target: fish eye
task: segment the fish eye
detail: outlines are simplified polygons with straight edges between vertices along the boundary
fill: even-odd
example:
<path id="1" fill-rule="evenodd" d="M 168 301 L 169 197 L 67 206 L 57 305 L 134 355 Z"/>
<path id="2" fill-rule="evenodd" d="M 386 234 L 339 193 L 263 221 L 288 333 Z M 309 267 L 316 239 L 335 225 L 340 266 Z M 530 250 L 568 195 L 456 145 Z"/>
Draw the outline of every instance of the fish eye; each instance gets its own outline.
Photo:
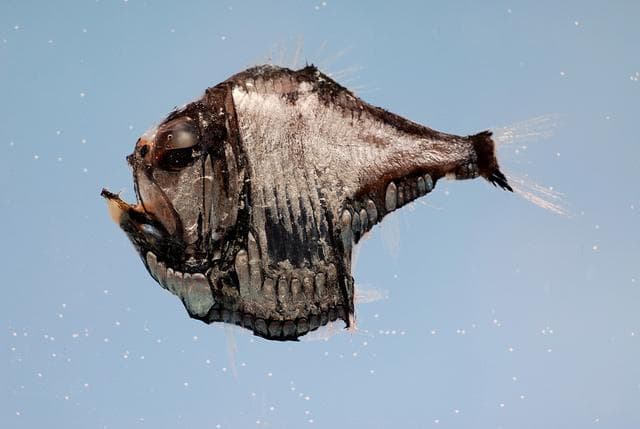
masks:
<path id="1" fill-rule="evenodd" d="M 198 133 L 192 119 L 188 117 L 183 117 L 168 122 L 159 128 L 155 142 L 156 151 L 155 160 L 158 166 L 164 170 L 175 171 L 184 168 L 192 163 L 198 158 L 200 154 Z"/>
<path id="2" fill-rule="evenodd" d="M 175 171 L 186 167 L 194 162 L 199 157 L 200 153 L 193 147 L 186 147 L 188 148 L 172 149 L 165 152 L 158 158 L 158 166 L 164 170 Z"/>

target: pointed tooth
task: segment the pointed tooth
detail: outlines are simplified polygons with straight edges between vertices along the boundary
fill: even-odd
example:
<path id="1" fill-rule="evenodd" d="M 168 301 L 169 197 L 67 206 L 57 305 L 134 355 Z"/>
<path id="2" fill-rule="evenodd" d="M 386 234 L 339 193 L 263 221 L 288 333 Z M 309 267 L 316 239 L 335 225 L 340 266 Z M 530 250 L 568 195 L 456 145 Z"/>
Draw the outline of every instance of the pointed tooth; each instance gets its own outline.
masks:
<path id="1" fill-rule="evenodd" d="M 296 328 L 296 334 L 299 336 L 306 334 L 309 330 L 310 326 L 309 327 L 309 323 L 306 318 L 302 318 L 298 320 Z"/>
<path id="2" fill-rule="evenodd" d="M 146 257 L 147 266 L 151 274 L 154 279 L 158 280 L 157 267 L 157 258 L 155 254 L 151 252 L 147 252 Z"/>
<path id="3" fill-rule="evenodd" d="M 214 303 L 212 292 L 206 277 L 200 273 L 196 273 L 192 274 L 184 274 L 183 278 L 183 282 L 186 293 L 184 298 L 185 304 L 190 312 L 191 313 L 201 317 L 205 316 L 210 310 Z"/>
<path id="4" fill-rule="evenodd" d="M 361 209 L 359 213 L 360 220 L 361 226 L 361 234 L 363 234 L 367 231 L 368 225 L 368 218 L 367 213 L 365 209 Z"/>
<path id="5" fill-rule="evenodd" d="M 158 281 L 161 286 L 165 289 L 167 289 L 167 270 L 165 264 L 162 262 L 158 262 L 157 267 Z"/>
<path id="6" fill-rule="evenodd" d="M 423 177 L 418 177 L 417 182 L 417 191 L 419 196 L 425 195 L 426 191 L 425 181 Z"/>
<path id="7" fill-rule="evenodd" d="M 263 336 L 267 336 L 268 334 L 267 325 L 265 320 L 261 318 L 259 318 L 255 320 L 254 329 L 256 333 Z"/>
<path id="8" fill-rule="evenodd" d="M 316 298 L 320 299 L 324 297 L 325 287 L 325 274 L 323 273 L 317 273 L 315 277 L 315 286 Z"/>
<path id="9" fill-rule="evenodd" d="M 429 174 L 425 174 L 424 177 L 426 192 L 427 193 L 431 192 L 433 190 L 434 184 L 432 179 L 430 175 Z"/>
<path id="10" fill-rule="evenodd" d="M 309 330 L 313 330 L 317 329 L 320 325 L 320 318 L 318 314 L 311 314 L 309 317 Z"/>
<path id="11" fill-rule="evenodd" d="M 269 335 L 270 337 L 279 338 L 282 336 L 283 330 L 283 326 L 281 321 L 274 320 L 269 323 L 268 328 Z"/>
<path id="12" fill-rule="evenodd" d="M 343 210 L 341 217 L 341 230 L 340 234 L 343 246 L 345 253 L 350 254 L 353 239 L 352 228 L 351 229 L 352 219 L 351 212 L 348 210 Z"/>
<path id="13" fill-rule="evenodd" d="M 397 190 L 396 186 L 394 182 L 390 182 L 386 189 L 385 200 L 385 207 L 388 212 L 395 210 L 397 203 Z"/>
<path id="14" fill-rule="evenodd" d="M 254 319 L 252 315 L 248 314 L 244 314 L 242 321 L 242 326 L 245 328 L 252 330 L 254 329 Z"/>
<path id="15" fill-rule="evenodd" d="M 289 320 L 284 322 L 282 328 L 283 336 L 286 338 L 292 338 L 296 336 L 296 325 L 293 321 Z"/>
<path id="16" fill-rule="evenodd" d="M 235 259 L 235 268 L 238 279 L 239 285 L 239 289 L 241 297 L 245 298 L 251 298 L 250 279 L 249 266 L 248 261 L 248 257 L 247 252 L 243 249 L 237 252 Z"/>
<path id="17" fill-rule="evenodd" d="M 366 204 L 366 209 L 368 217 L 369 223 L 372 227 L 374 225 L 377 220 L 378 212 L 377 214 L 377 209 L 375 204 L 372 200 L 368 200 Z"/>

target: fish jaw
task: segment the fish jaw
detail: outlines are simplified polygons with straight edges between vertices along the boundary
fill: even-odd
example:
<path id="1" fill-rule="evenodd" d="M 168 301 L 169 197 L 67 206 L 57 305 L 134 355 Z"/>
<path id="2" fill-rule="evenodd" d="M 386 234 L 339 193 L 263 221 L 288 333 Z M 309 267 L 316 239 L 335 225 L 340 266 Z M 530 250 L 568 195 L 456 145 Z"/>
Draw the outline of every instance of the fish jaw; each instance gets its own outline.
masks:
<path id="1" fill-rule="evenodd" d="M 180 241 L 172 240 L 171 236 L 161 223 L 150 214 L 144 210 L 141 204 L 130 204 L 120 198 L 118 194 L 113 193 L 106 189 L 102 189 L 101 196 L 106 200 L 109 213 L 114 222 L 123 230 L 128 237 L 143 260 L 144 262 L 147 251 L 151 251 L 172 256 L 168 259 L 174 260 L 178 259 L 183 251 Z"/>

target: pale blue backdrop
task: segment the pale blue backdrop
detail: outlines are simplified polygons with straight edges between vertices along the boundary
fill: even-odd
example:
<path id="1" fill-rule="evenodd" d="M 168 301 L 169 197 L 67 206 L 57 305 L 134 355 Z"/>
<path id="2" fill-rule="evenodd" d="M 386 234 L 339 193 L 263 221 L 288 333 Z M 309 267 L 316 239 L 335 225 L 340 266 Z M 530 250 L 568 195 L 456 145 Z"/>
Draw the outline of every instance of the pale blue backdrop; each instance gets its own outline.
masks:
<path id="1" fill-rule="evenodd" d="M 640 159 L 638 122 L 640 117 L 640 3 L 629 1 L 452 1 L 448 2 L 228 1 L 2 1 L 0 5 L 0 265 L 2 273 L 0 309 L 0 428 L 337 428 L 640 428 Z M 519 196 L 497 191 L 484 181 L 440 183 L 433 194 L 386 220 L 359 249 L 355 277 L 368 298 L 357 305 L 358 332 L 334 330 L 298 343 L 267 342 L 235 328 L 205 325 L 188 318 L 180 303 L 152 281 L 123 233 L 110 220 L 99 192 L 104 185 L 133 199 L 132 180 L 124 159 L 141 133 L 175 107 L 200 96 L 204 89 L 251 65 L 267 60 L 291 64 L 303 39 L 299 63 L 314 62 L 370 102 L 438 129 L 463 135 L 494 127 L 505 142 L 512 133 L 516 141 L 499 149 L 505 172 L 561 193 L 566 216 L 542 209 Z"/>

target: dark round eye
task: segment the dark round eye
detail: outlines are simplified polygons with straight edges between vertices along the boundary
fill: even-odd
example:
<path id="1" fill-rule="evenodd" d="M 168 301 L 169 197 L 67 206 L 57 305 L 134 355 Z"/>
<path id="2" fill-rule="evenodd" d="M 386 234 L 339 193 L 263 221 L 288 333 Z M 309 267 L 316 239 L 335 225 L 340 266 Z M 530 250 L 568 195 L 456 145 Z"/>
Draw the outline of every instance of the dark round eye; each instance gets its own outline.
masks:
<path id="1" fill-rule="evenodd" d="M 197 130 L 190 117 L 182 117 L 170 121 L 164 124 L 159 129 L 155 141 L 155 159 L 156 165 L 162 169 L 173 171 L 179 170 L 186 167 L 194 162 L 201 155 L 199 140 Z"/>
<path id="2" fill-rule="evenodd" d="M 149 151 L 149 146 L 147 145 L 145 145 L 141 147 L 139 151 L 140 155 L 140 156 L 144 158 L 148 153 Z"/>
<path id="3" fill-rule="evenodd" d="M 158 161 L 158 166 L 165 170 L 173 170 L 171 171 L 179 170 L 188 166 L 194 162 L 199 157 L 200 153 L 193 147 L 168 150 L 162 153 Z"/>

